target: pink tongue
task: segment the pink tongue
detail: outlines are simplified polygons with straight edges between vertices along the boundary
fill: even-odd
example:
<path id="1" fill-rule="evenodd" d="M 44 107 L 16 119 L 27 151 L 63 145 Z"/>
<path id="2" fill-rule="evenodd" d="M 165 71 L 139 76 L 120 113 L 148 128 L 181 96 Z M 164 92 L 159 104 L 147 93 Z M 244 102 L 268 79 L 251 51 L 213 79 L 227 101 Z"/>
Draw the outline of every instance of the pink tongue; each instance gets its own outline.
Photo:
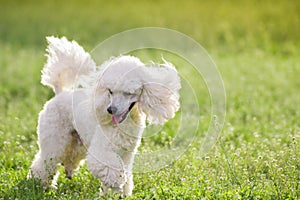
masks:
<path id="1" fill-rule="evenodd" d="M 112 123 L 114 124 L 118 124 L 121 120 L 122 117 L 119 117 L 119 118 L 113 115 L 112 118 Z"/>

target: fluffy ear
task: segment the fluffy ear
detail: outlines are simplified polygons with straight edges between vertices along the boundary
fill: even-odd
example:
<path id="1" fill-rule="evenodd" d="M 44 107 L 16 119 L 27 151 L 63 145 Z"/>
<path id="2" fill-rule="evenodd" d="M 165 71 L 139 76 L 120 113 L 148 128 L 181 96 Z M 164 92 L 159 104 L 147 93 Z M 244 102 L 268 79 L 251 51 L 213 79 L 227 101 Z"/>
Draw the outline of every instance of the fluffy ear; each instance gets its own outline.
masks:
<path id="1" fill-rule="evenodd" d="M 175 114 L 178 110 L 180 106 L 179 101 L 179 96 L 178 92 L 181 87 L 180 83 L 180 79 L 178 73 L 173 65 L 165 61 L 165 64 L 151 64 L 150 66 L 146 66 L 146 74 L 144 78 L 143 85 L 143 90 L 140 98 L 140 102 L 139 107 L 142 112 L 146 114 L 147 121 L 152 124 L 163 124 L 169 119 L 173 118 Z"/>

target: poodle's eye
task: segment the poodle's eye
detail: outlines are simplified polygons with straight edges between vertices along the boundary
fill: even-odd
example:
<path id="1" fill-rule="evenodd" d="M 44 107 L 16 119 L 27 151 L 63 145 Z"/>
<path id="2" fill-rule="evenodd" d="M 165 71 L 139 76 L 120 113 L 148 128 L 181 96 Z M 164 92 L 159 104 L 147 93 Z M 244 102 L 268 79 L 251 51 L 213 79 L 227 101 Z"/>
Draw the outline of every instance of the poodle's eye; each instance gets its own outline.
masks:
<path id="1" fill-rule="evenodd" d="M 114 93 L 109 89 L 108 90 L 110 94 L 112 94 Z"/>

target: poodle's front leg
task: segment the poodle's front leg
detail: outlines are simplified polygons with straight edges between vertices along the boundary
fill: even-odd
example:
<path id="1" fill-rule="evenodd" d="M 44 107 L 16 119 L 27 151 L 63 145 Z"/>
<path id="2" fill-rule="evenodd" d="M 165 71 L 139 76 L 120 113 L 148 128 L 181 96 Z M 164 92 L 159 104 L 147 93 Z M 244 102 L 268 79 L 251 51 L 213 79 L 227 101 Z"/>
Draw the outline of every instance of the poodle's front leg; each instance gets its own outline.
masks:
<path id="1" fill-rule="evenodd" d="M 99 152 L 95 153 L 94 151 L 89 151 L 87 157 L 87 164 L 89 169 L 93 175 L 99 179 L 102 183 L 103 194 L 107 193 L 108 189 L 112 189 L 113 192 L 123 194 L 123 187 L 125 183 L 125 175 L 122 162 L 121 161 L 118 155 L 112 152 Z"/>
<path id="2" fill-rule="evenodd" d="M 124 163 L 125 169 L 125 178 L 126 178 L 124 186 L 124 195 L 129 196 L 133 195 L 132 194 L 132 191 L 134 187 L 133 178 L 132 170 L 134 159 L 134 152 L 126 151 L 128 152 L 124 152 L 122 156 L 122 159 Z"/>
<path id="3" fill-rule="evenodd" d="M 103 194 L 107 193 L 108 189 L 111 189 L 115 193 L 123 194 L 123 189 L 125 182 L 125 174 L 124 165 L 122 160 L 118 154 L 113 151 L 109 142 L 105 141 L 105 138 L 101 137 L 94 137 L 92 142 L 88 150 L 87 159 L 87 164 L 89 169 L 94 176 L 98 178 L 102 182 Z"/>
<path id="4" fill-rule="evenodd" d="M 134 187 L 133 178 L 133 177 L 132 173 L 127 173 L 126 177 L 127 179 L 124 185 L 124 195 L 126 196 L 130 196 L 132 195 L 132 191 Z"/>

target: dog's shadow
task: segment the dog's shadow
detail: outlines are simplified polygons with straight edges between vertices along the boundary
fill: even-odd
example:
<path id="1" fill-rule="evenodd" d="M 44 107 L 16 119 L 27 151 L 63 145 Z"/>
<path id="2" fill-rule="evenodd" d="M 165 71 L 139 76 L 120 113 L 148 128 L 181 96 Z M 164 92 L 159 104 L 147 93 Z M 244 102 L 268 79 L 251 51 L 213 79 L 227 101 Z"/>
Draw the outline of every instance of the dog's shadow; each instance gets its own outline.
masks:
<path id="1" fill-rule="evenodd" d="M 57 189 L 51 188 L 45 189 L 42 185 L 39 179 L 33 179 L 35 178 L 30 179 L 24 178 L 3 193 L 0 193 L 0 200 L 5 199 L 5 200 L 26 199 L 34 200 L 58 198 L 64 196 L 71 196 L 75 193 L 82 193 L 81 189 L 78 185 L 80 182 L 72 180 L 66 178 L 62 178 L 63 184 L 60 184 Z M 85 199 L 89 198 L 96 199 L 100 199 L 99 192 L 98 184 L 89 183 L 93 185 L 89 187 L 93 190 L 92 194 L 79 194 Z M 114 197 L 112 196 L 107 196 L 103 199 L 112 199 L 108 197 Z M 78 197 L 77 199 L 83 199 Z"/>
<path id="2" fill-rule="evenodd" d="M 49 187 L 51 188 L 44 188 L 41 183 L 39 179 L 27 179 L 25 178 L 20 181 L 10 188 L 5 192 L 3 198 L 1 195 L 0 199 L 29 199 L 34 200 L 47 199 L 51 199 L 54 197 L 60 196 L 60 193 L 64 193 L 69 190 L 68 189 L 72 188 L 72 184 L 70 182 L 63 184 L 63 188 L 62 186 L 59 190 Z"/>
<path id="3" fill-rule="evenodd" d="M 35 179 L 29 179 L 29 180 L 25 178 L 17 183 L 17 184 L 6 190 L 3 197 L 0 198 L 7 199 L 35 199 L 33 200 L 43 199 L 45 195 L 45 193 L 43 188 L 41 185 L 39 180 Z"/>

